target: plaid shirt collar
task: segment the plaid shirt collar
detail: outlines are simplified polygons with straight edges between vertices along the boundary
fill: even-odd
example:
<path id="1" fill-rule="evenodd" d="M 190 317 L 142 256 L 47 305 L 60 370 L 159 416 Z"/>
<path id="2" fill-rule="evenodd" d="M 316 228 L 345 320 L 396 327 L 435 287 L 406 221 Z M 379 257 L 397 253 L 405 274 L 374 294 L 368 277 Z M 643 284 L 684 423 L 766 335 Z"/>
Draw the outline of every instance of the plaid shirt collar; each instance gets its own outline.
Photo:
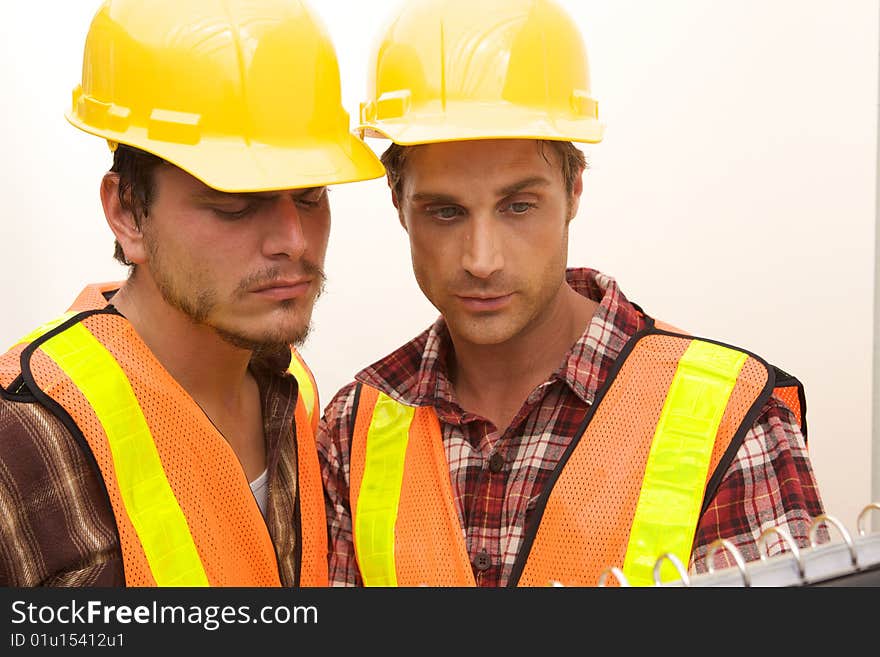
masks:
<path id="1" fill-rule="evenodd" d="M 627 341 L 646 324 L 644 316 L 638 308 L 626 299 L 614 279 L 593 269 L 578 268 L 566 270 L 567 283 L 580 294 L 600 304 L 584 332 L 568 353 L 564 362 L 548 381 L 562 380 L 585 403 L 592 404 L 607 370 L 607 364 L 616 360 Z M 424 332 L 389 355 L 358 373 L 355 380 L 377 388 L 395 400 L 410 406 L 433 406 L 442 420 L 460 424 L 464 413 L 457 403 L 453 387 L 447 375 L 447 357 L 453 347 L 446 324 L 441 316 Z"/>

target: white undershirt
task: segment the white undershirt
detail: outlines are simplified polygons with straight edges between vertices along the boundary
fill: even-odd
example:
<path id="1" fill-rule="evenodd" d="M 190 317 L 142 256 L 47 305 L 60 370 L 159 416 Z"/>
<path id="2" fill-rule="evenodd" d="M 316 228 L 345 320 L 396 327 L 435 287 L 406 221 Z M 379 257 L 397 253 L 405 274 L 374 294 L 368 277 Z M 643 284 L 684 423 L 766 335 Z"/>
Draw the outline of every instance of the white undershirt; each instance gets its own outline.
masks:
<path id="1" fill-rule="evenodd" d="M 265 518 L 267 513 L 268 491 L 268 469 L 265 469 L 258 477 L 249 484 L 263 516 Z"/>

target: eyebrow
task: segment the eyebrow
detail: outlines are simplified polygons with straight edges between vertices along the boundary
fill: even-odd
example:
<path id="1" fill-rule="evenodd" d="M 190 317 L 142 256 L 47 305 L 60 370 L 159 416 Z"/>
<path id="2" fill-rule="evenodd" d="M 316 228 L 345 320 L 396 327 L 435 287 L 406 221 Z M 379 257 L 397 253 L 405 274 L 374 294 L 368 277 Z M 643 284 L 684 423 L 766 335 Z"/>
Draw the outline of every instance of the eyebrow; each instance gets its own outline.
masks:
<path id="1" fill-rule="evenodd" d="M 447 194 L 427 192 L 420 192 L 412 195 L 411 200 L 415 202 L 423 202 L 421 201 L 440 203 L 456 203 L 457 199 L 453 196 Z"/>
<path id="2" fill-rule="evenodd" d="M 542 187 L 550 184 L 550 180 L 541 176 L 535 176 L 515 182 L 500 189 L 496 192 L 497 196 L 503 197 L 511 195 L 532 187 Z M 443 193 L 427 192 L 419 192 L 411 195 L 411 201 L 416 202 L 453 203 L 459 202 L 455 196 Z"/>
<path id="3" fill-rule="evenodd" d="M 531 187 L 542 187 L 550 184 L 550 180 L 541 176 L 534 176 L 512 184 L 501 189 L 498 193 L 501 196 L 507 196 Z"/>

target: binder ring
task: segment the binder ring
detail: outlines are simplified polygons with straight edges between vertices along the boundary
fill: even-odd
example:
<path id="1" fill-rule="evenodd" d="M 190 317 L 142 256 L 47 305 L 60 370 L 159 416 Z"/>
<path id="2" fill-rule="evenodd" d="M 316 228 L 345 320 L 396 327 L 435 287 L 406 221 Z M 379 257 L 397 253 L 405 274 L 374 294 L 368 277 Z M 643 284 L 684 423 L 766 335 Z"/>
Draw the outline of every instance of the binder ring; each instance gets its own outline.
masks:
<path id="1" fill-rule="evenodd" d="M 608 575 L 613 574 L 618 581 L 621 587 L 629 587 L 630 585 L 624 573 L 617 567 L 612 566 L 604 569 L 599 576 L 597 585 L 600 587 L 606 587 L 605 583 Z"/>
<path id="2" fill-rule="evenodd" d="M 858 569 L 858 557 L 851 535 L 842 523 L 832 515 L 825 513 L 815 517 L 812 521 L 809 532 L 810 545 L 815 548 L 817 543 L 815 541 L 817 528 L 824 522 L 829 523 L 835 527 L 841 535 L 848 546 L 853 567 Z"/>
<path id="3" fill-rule="evenodd" d="M 723 548 L 731 554 L 742 577 L 744 587 L 750 587 L 750 577 L 746 568 L 745 563 L 739 550 L 731 541 L 723 538 L 717 538 L 709 547 L 706 558 L 707 567 L 710 574 L 715 572 L 713 560 L 717 551 Z"/>
<path id="4" fill-rule="evenodd" d="M 677 556 L 670 552 L 666 552 L 659 557 L 656 561 L 653 570 L 653 576 L 655 585 L 661 585 L 660 571 L 663 559 L 668 559 L 675 567 L 682 582 L 686 587 L 690 587 L 690 580 L 686 570 L 682 563 Z"/>
<path id="5" fill-rule="evenodd" d="M 765 530 L 761 535 L 759 539 L 759 550 L 761 561 L 767 560 L 768 556 L 766 552 L 766 541 L 770 534 L 778 534 L 786 544 L 793 556 L 797 564 L 798 573 L 800 578 L 803 579 L 805 574 L 805 570 L 799 549 L 789 533 L 783 527 L 773 526 Z"/>
<path id="6" fill-rule="evenodd" d="M 872 502 L 864 507 L 860 512 L 857 519 L 857 527 L 859 536 L 863 536 L 868 533 L 862 525 L 863 520 L 868 514 L 872 510 L 876 510 L 880 511 L 880 503 L 876 502 Z"/>

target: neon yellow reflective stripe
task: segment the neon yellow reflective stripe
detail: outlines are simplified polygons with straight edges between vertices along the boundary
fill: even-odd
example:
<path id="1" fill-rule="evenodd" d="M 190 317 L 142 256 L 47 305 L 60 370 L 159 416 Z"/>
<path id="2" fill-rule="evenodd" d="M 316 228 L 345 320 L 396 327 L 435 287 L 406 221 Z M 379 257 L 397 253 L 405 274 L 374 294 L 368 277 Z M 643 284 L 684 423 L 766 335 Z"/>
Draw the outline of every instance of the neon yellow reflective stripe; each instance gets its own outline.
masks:
<path id="1" fill-rule="evenodd" d="M 395 527 L 402 483 L 404 463 L 410 428 L 415 409 L 397 402 L 380 392 L 373 412 L 367 436 L 364 471 L 358 495 L 354 531 L 357 558 L 365 586 L 397 586 L 394 549 Z"/>
<path id="2" fill-rule="evenodd" d="M 154 577 L 158 586 L 208 586 L 208 580 L 184 516 L 167 479 L 149 429 L 128 379 L 115 359 L 99 341 L 81 324 L 76 324 L 42 344 L 40 348 L 62 369 L 90 403 L 107 436 L 119 489 L 126 511 L 139 538 Z"/>
<path id="3" fill-rule="evenodd" d="M 19 344 L 32 342 L 39 337 L 47 333 L 78 313 L 75 311 L 69 311 L 55 319 L 45 323 L 38 327 L 16 342 L 13 346 L 14 347 Z"/>
<path id="4" fill-rule="evenodd" d="M 297 380 L 299 392 L 302 396 L 310 421 L 314 415 L 315 399 L 315 392 L 310 375 L 296 353 L 291 349 L 291 361 L 288 370 Z"/>
<path id="5" fill-rule="evenodd" d="M 631 585 L 654 585 L 653 570 L 656 561 L 663 553 L 671 552 L 687 565 L 698 519 L 717 431 L 738 376 L 747 358 L 747 354 L 733 349 L 694 339 L 680 359 L 660 416 L 648 457 L 644 479 L 637 505 L 623 568 L 624 573 Z M 666 562 L 660 575 L 663 581 L 677 579 L 678 575 L 670 563 Z"/>

